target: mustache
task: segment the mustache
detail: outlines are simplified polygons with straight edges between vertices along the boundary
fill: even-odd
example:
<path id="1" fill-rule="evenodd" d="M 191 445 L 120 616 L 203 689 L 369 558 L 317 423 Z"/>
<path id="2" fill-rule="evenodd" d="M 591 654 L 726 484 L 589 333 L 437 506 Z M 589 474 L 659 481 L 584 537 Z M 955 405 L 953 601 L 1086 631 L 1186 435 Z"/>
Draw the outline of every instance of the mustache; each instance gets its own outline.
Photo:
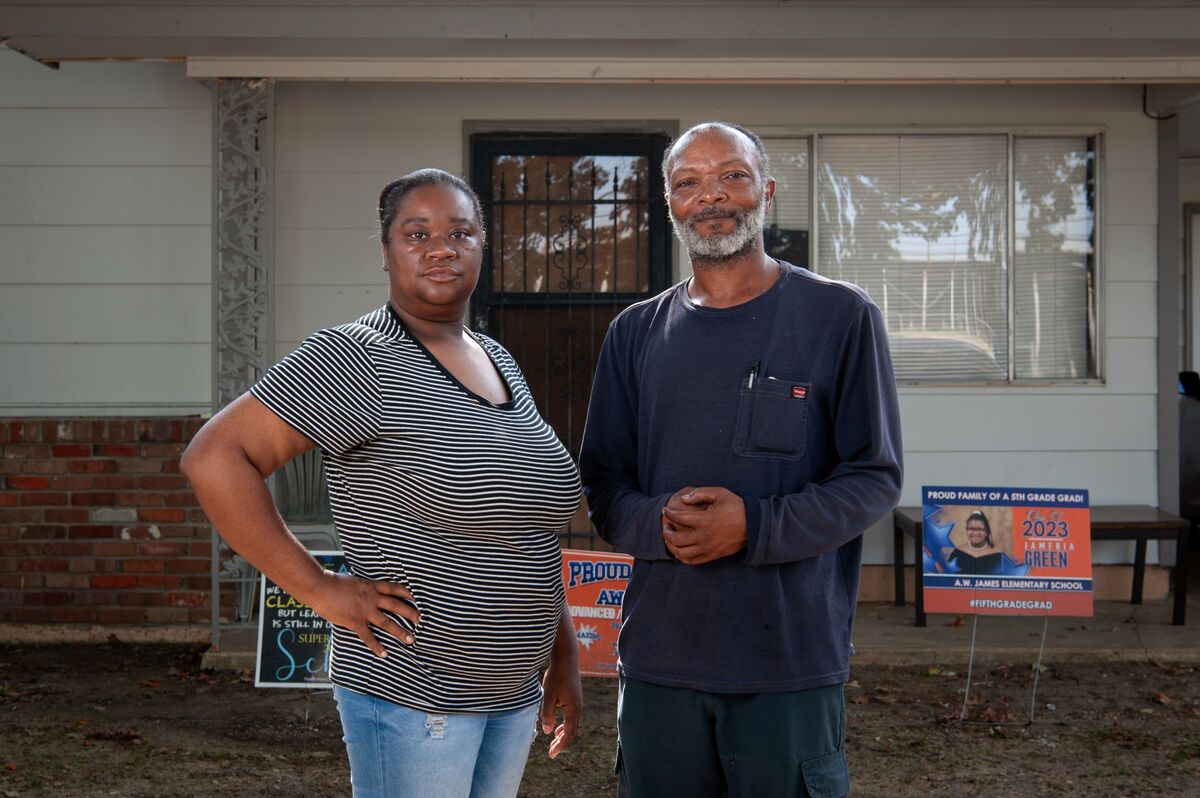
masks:
<path id="1" fill-rule="evenodd" d="M 688 217 L 689 222 L 699 221 L 710 218 L 739 218 L 747 214 L 731 209 L 716 207 L 710 207 L 699 210 Z"/>

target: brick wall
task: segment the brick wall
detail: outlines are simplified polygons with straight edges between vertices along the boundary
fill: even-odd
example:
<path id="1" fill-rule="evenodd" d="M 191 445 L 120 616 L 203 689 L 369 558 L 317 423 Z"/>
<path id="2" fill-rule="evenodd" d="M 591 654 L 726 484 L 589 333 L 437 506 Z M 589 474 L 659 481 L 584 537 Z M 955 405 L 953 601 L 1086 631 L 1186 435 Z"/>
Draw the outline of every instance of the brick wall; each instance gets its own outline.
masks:
<path id="1" fill-rule="evenodd" d="M 140 418 L 0 419 L 0 622 L 23 623 L 176 624 L 208 622 L 210 616 L 210 527 L 179 469 L 180 454 L 204 421 L 197 417 L 141 419 Z M 222 606 L 232 605 L 233 594 L 222 596 Z"/>

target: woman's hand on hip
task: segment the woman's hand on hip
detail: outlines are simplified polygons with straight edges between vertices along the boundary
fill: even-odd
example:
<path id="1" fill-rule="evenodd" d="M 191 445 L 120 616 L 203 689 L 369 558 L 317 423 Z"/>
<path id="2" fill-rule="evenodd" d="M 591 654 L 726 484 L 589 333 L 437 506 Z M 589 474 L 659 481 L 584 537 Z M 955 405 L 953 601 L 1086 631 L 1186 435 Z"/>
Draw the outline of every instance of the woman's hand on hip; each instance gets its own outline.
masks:
<path id="1" fill-rule="evenodd" d="M 413 635 L 387 614 L 389 612 L 407 619 L 415 626 L 421 621 L 411 593 L 405 586 L 391 582 L 365 579 L 347 574 L 337 574 L 326 571 L 309 604 L 315 612 L 331 623 L 352 630 L 377 657 L 386 657 L 386 649 L 371 627 L 388 634 L 407 644 L 413 644 Z"/>

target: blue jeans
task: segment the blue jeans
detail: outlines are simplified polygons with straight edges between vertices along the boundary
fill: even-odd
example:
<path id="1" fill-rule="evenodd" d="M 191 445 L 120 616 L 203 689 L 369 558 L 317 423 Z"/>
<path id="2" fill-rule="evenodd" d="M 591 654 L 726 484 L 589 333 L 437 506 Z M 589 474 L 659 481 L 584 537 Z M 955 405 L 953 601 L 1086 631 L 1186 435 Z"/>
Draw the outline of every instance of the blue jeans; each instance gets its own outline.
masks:
<path id="1" fill-rule="evenodd" d="M 341 718 L 350 765 L 353 798 L 511 798 L 516 797 L 536 729 L 538 705 L 492 714 L 441 714 L 427 713 L 335 686 L 334 695 Z"/>

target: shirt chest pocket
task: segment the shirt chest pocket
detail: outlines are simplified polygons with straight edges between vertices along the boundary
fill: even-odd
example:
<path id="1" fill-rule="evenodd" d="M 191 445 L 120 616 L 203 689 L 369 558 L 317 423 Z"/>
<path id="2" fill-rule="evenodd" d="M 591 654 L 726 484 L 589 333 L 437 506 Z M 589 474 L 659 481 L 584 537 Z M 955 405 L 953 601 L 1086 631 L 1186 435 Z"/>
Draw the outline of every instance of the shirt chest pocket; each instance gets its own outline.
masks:
<path id="1" fill-rule="evenodd" d="M 774 378 L 759 378 L 743 381 L 733 445 L 735 455 L 793 460 L 802 458 L 805 453 L 810 384 Z"/>

